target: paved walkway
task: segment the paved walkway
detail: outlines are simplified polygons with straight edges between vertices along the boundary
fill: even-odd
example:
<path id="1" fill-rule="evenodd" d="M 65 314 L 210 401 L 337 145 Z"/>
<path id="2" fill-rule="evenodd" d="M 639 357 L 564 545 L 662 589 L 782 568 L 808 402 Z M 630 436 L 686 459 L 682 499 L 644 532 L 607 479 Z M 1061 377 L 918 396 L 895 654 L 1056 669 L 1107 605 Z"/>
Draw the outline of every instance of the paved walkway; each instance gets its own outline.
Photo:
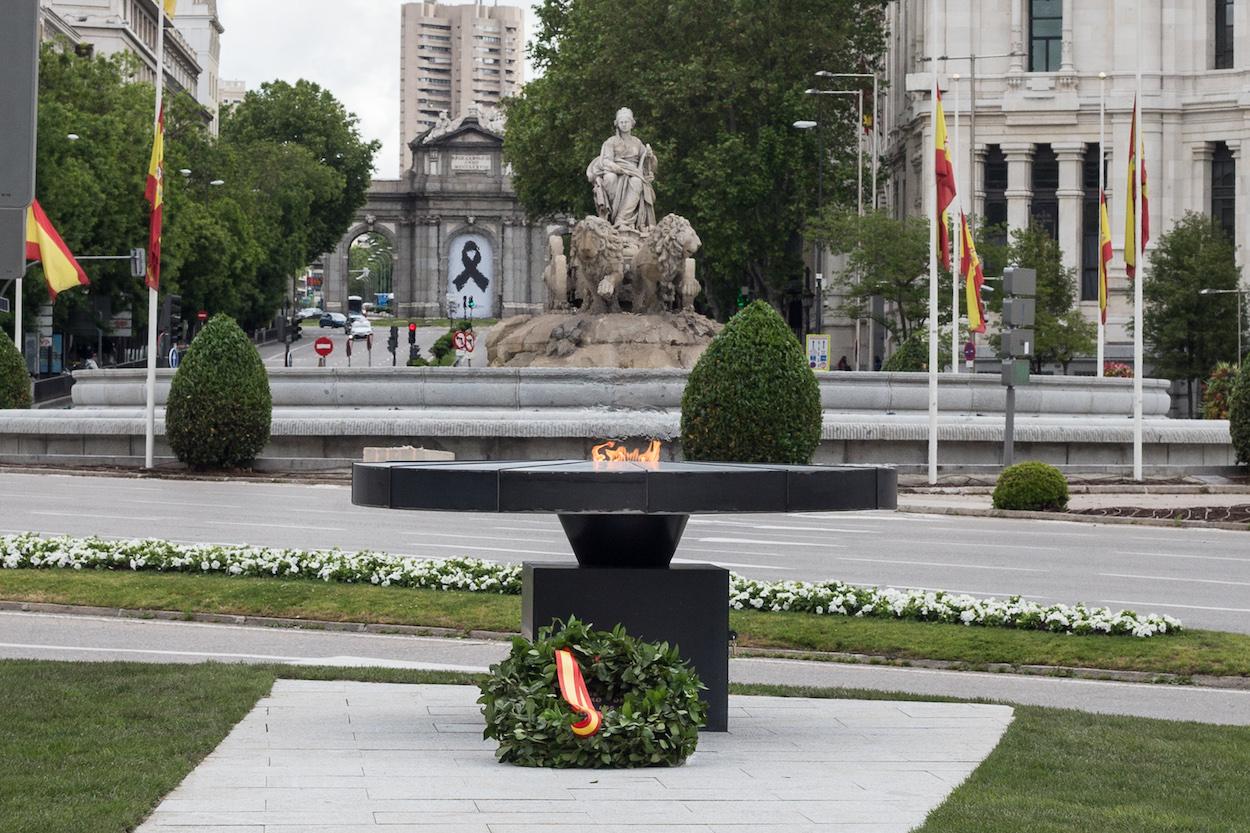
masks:
<path id="1" fill-rule="evenodd" d="M 1073 494 L 1069 500 L 1069 508 L 1077 510 L 1110 507 L 1134 507 L 1175 509 L 1197 507 L 1220 507 L 1250 504 L 1250 493 L 1236 493 L 1200 494 L 1196 493 L 1172 494 L 1111 493 Z M 898 498 L 900 510 L 922 513 L 926 507 L 980 509 L 993 509 L 991 494 L 915 493 L 901 493 Z"/>
<path id="2" fill-rule="evenodd" d="M 642 833 L 905 833 L 921 822 L 993 750 L 1012 719 L 1012 710 L 1004 706 L 752 697 L 731 697 L 729 733 L 701 735 L 697 751 L 683 767 L 630 770 L 548 770 L 498 764 L 493 757 L 494 742 L 481 740 L 482 722 L 474 688 L 281 680 L 225 740 L 155 811 L 138 833 L 231 831 L 235 833 L 434 831 L 441 833 L 536 833 L 553 830 Z"/>

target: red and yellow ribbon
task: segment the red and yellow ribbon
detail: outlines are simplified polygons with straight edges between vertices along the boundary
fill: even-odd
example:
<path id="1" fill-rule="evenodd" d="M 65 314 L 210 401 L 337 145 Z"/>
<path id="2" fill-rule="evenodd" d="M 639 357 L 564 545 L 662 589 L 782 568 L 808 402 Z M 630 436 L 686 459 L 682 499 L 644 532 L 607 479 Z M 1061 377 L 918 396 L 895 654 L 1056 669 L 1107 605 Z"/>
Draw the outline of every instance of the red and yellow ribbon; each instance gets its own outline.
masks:
<path id="1" fill-rule="evenodd" d="M 557 674 L 561 695 L 574 711 L 583 715 L 583 719 L 573 724 L 572 730 L 578 737 L 588 737 L 598 732 L 602 722 L 602 715 L 594 706 L 588 691 L 581 671 L 571 652 L 567 650 L 562 649 L 555 652 Z"/>

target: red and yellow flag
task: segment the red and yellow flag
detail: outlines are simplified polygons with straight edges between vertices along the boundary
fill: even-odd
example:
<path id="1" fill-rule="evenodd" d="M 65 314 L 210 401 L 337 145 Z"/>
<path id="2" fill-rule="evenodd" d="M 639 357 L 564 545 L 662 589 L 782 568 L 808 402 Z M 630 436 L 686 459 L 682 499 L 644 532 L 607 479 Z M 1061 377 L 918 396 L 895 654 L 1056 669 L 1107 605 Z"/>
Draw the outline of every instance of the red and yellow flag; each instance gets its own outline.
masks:
<path id="1" fill-rule="evenodd" d="M 964 277 L 969 332 L 984 333 L 986 329 L 985 311 L 982 296 L 982 289 L 985 279 L 983 267 L 975 248 L 966 215 L 960 211 L 962 241 L 961 272 Z"/>
<path id="2" fill-rule="evenodd" d="M 1107 319 L 1108 293 L 1108 268 L 1113 256 L 1113 246 L 1105 190 L 1100 195 L 1100 204 L 1099 263 L 1099 304 L 1101 320 L 1104 325 Z"/>
<path id="3" fill-rule="evenodd" d="M 935 172 L 937 187 L 936 221 L 938 225 L 938 234 L 940 261 L 943 267 L 949 270 L 951 266 L 948 208 L 956 196 L 956 183 L 947 135 L 946 122 L 940 92 L 938 90 L 936 102 L 935 133 Z"/>
<path id="4" fill-rule="evenodd" d="M 150 289 L 159 290 L 161 242 L 163 205 L 164 163 L 163 145 L 164 133 L 164 115 L 162 106 L 159 114 L 147 180 L 145 196 L 151 205 L 149 251 L 148 255 L 146 283 Z"/>
<path id="5" fill-rule="evenodd" d="M 1149 216 L 1148 183 L 1144 152 L 1144 142 L 1138 142 L 1138 105 L 1135 99 L 1131 124 L 1128 173 L 1125 244 L 1125 260 L 1127 276 L 1132 280 L 1136 275 L 1136 191 L 1138 164 L 1138 157 L 1141 156 L 1140 175 L 1142 202 L 1142 240 L 1141 247 L 1144 252 L 1149 240 L 1150 233 Z"/>
<path id="6" fill-rule="evenodd" d="M 574 711 L 583 715 L 582 719 L 572 725 L 572 730 L 578 737 L 586 737 L 597 733 L 602 723 L 602 715 L 594 706 L 589 694 L 579 667 L 570 651 L 562 649 L 555 652 L 557 676 L 561 695 Z"/>
<path id="7" fill-rule="evenodd" d="M 177 4 L 177 0 L 163 0 L 163 6 L 166 14 L 170 17 L 174 17 Z"/>
<path id="8" fill-rule="evenodd" d="M 25 255 L 28 260 L 40 262 L 47 282 L 50 296 L 54 301 L 59 291 L 77 286 L 90 284 L 88 278 L 36 200 L 27 210 L 25 241 Z"/>

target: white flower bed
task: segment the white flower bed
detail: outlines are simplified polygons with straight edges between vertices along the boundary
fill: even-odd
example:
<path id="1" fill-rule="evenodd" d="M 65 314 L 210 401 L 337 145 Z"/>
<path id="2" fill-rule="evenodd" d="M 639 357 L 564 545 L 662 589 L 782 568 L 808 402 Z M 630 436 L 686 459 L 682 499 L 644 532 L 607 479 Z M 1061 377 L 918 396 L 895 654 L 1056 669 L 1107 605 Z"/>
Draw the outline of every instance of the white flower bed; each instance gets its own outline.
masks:
<path id="1" fill-rule="evenodd" d="M 181 545 L 159 540 L 114 541 L 95 538 L 45 538 L 32 534 L 0 537 L 0 569 L 57 568 L 206 573 L 261 577 L 301 577 L 326 581 L 517 595 L 521 593 L 521 566 L 467 558 L 421 560 L 371 552 L 310 551 L 225 545 Z M 756 581 L 731 573 L 730 600 L 731 608 L 932 621 L 1082 634 L 1111 634 L 1144 637 L 1180 632 L 1183 624 L 1172 616 L 1063 605 L 1044 606 L 1015 597 L 1000 601 L 942 592 L 856 586 L 837 582 Z"/>

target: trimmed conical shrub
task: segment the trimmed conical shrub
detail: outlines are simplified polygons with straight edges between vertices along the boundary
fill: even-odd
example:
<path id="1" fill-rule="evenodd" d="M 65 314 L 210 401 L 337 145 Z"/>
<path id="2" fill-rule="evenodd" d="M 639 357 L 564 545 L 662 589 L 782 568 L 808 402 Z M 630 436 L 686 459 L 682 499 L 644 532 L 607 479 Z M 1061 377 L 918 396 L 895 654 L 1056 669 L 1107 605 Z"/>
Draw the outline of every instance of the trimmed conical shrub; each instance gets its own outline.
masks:
<path id="1" fill-rule="evenodd" d="M 172 449 L 179 460 L 196 469 L 248 467 L 264 447 L 270 435 L 272 404 L 267 374 L 258 352 L 246 335 L 232 319 L 222 313 L 212 318 L 191 344 L 172 381 L 166 412 L 166 433 Z"/>
<path id="2" fill-rule="evenodd" d="M 25 409 L 31 407 L 31 380 L 25 364 L 15 345 L 7 335 L 0 333 L 0 409 Z"/>
<path id="3" fill-rule="evenodd" d="M 767 303 L 756 300 L 735 316 L 709 346 L 690 373 L 682 399 L 681 440 L 684 457 L 689 460 L 807 464 L 819 443 L 822 415 L 819 386 L 800 344 L 777 312 Z"/>
<path id="4" fill-rule="evenodd" d="M 1239 463 L 1250 463 L 1250 364 L 1243 359 L 1229 401 L 1229 418 L 1232 443 Z"/>

